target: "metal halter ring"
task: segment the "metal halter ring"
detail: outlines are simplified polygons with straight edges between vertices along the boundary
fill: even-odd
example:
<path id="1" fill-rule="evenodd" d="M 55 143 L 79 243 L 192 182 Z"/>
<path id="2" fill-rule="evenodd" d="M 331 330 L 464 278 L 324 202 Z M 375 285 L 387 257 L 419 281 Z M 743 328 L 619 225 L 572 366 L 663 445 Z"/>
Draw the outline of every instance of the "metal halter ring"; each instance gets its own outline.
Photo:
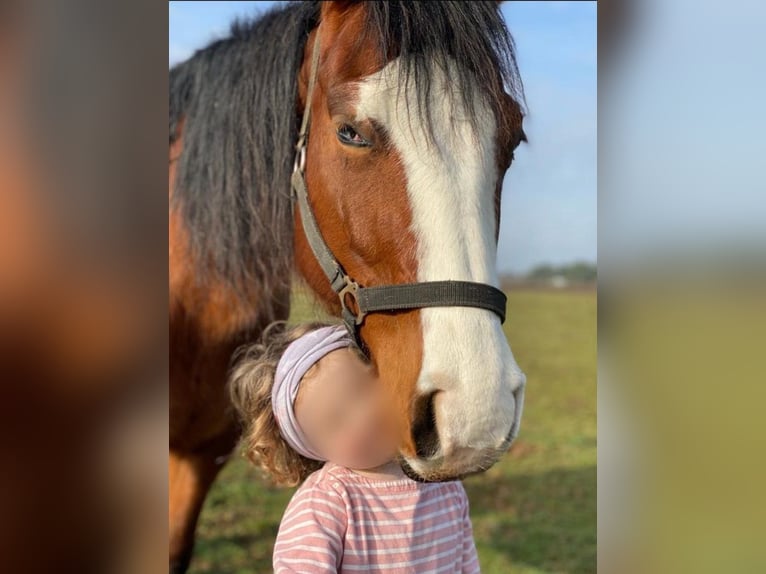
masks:
<path id="1" fill-rule="evenodd" d="M 355 325 L 360 325 L 363 321 L 366 314 L 361 309 L 357 295 L 359 288 L 359 284 L 352 280 L 346 275 L 344 275 L 345 285 L 338 293 L 342 309 L 355 318 Z M 356 311 L 348 306 L 345 299 L 346 295 L 350 295 L 352 298 L 357 310 Z"/>
<path id="2" fill-rule="evenodd" d="M 300 173 L 304 173 L 306 162 L 306 147 L 305 143 L 298 147 L 294 163 L 294 172 L 299 171 Z"/>

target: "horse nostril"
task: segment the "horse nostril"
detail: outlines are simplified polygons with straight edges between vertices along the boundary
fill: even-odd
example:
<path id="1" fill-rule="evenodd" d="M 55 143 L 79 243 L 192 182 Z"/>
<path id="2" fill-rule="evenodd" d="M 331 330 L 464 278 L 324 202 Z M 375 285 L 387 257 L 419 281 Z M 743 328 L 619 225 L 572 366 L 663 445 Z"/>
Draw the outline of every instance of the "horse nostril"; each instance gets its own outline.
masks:
<path id="1" fill-rule="evenodd" d="M 416 448 L 416 453 L 419 458 L 429 458 L 437 453 L 439 446 L 439 440 L 434 413 L 434 397 L 436 393 L 435 392 L 418 397 L 415 401 L 413 423 L 412 428 L 413 438 Z"/>

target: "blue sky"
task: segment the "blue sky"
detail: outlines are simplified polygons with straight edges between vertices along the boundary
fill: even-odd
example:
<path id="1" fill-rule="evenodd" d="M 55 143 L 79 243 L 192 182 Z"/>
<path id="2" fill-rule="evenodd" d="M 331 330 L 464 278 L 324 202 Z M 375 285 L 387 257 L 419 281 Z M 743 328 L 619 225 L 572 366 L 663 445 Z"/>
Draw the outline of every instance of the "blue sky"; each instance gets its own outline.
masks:
<path id="1" fill-rule="evenodd" d="M 530 142 L 517 149 L 515 163 L 505 178 L 497 265 L 501 272 L 522 272 L 540 263 L 565 263 L 577 260 L 595 261 L 597 249 L 597 111 L 596 2 L 542 2 L 503 2 L 502 11 L 516 43 L 518 61 L 525 87 L 529 112 L 524 126 Z M 211 40 L 225 34 L 234 16 L 258 13 L 274 2 L 171 2 L 169 6 L 169 60 L 171 65 L 184 59 Z"/>
<path id="2" fill-rule="evenodd" d="M 766 75 L 764 70 L 766 3 L 754 0 L 699 3 L 695 0 L 647 0 L 636 4 L 636 14 L 613 71 L 602 85 L 602 153 L 600 229 L 603 242 L 600 256 L 612 266 L 632 265 L 634 255 L 644 258 L 675 251 L 709 253 L 718 245 L 766 246 L 766 184 L 764 178 L 764 136 L 766 129 Z"/>

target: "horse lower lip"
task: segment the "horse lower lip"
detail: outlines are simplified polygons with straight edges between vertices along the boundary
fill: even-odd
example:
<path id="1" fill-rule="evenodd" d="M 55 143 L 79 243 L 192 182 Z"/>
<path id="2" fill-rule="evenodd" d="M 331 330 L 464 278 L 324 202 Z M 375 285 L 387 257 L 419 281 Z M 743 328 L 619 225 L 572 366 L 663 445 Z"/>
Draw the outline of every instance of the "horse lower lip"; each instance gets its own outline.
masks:
<path id="1" fill-rule="evenodd" d="M 402 470 L 406 476 L 413 480 L 420 482 L 429 482 L 416 473 L 403 457 L 400 457 L 398 462 Z"/>

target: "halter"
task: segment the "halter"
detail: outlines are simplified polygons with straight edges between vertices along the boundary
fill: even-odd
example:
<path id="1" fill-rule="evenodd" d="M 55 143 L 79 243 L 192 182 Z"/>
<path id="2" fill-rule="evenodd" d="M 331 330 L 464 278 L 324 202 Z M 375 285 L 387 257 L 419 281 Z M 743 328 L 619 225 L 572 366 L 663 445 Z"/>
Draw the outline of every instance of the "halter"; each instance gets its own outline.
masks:
<path id="1" fill-rule="evenodd" d="M 463 306 L 480 308 L 492 311 L 499 316 L 502 324 L 505 320 L 506 296 L 502 291 L 491 285 L 473 282 L 449 280 L 365 287 L 361 286 L 349 276 L 328 247 L 322 236 L 308 198 L 306 182 L 304 175 L 312 96 L 318 71 L 320 48 L 318 27 L 315 36 L 309 81 L 304 112 L 296 146 L 296 157 L 291 181 L 293 197 L 297 197 L 303 229 L 312 251 L 325 274 L 334 292 L 338 295 L 342 309 L 342 318 L 349 332 L 354 338 L 360 348 L 364 349 L 358 329 L 367 314 L 377 312 L 388 312 L 429 307 Z"/>

